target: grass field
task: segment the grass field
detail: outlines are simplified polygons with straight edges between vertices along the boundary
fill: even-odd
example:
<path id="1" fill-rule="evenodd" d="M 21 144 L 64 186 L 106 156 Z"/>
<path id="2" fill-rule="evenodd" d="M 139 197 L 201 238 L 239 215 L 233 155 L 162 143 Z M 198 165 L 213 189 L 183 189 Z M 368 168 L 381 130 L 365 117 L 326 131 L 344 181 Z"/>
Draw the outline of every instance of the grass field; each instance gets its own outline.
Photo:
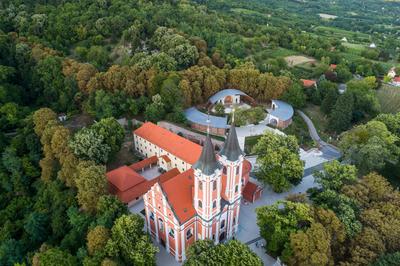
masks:
<path id="1" fill-rule="evenodd" d="M 400 112 L 400 88 L 384 84 L 377 92 L 377 96 L 382 108 L 382 113 L 395 113 Z"/>
<path id="2" fill-rule="evenodd" d="M 355 36 L 367 39 L 369 39 L 369 35 L 364 33 L 356 32 L 349 31 L 333 27 L 321 26 L 319 26 L 314 28 L 315 32 L 316 32 L 319 34 L 328 36 L 333 37 L 333 36 L 341 39 L 344 37 L 345 37 L 350 40 L 351 38 L 352 40 Z"/>
<path id="3" fill-rule="evenodd" d="M 313 58 L 300 55 L 292 55 L 294 56 L 289 56 L 285 57 L 285 61 L 286 61 L 289 67 L 291 67 L 308 63 L 318 62 Z"/>

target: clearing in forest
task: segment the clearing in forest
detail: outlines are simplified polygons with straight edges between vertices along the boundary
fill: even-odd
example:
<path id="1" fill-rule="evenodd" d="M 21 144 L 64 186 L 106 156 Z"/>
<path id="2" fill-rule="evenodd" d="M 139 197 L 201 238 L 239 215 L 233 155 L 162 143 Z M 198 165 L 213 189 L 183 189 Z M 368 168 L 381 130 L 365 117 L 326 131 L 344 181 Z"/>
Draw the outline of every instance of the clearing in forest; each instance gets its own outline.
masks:
<path id="1" fill-rule="evenodd" d="M 292 66 L 300 65 L 306 63 L 316 63 L 317 61 L 316 59 L 309 57 L 299 55 L 295 55 L 293 56 L 289 56 L 285 57 L 285 61 L 286 61 L 289 67 L 294 67 Z"/>

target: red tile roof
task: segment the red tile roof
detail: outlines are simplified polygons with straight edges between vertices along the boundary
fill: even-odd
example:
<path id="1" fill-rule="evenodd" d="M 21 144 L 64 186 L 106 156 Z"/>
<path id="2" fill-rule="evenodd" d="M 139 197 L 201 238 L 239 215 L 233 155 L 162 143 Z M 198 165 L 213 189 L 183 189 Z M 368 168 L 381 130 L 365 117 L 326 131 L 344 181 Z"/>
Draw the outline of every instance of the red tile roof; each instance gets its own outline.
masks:
<path id="1" fill-rule="evenodd" d="M 317 83 L 316 82 L 315 80 L 311 80 L 301 79 L 302 83 L 303 81 L 303 86 L 308 88 L 313 86 Z"/>
<path id="2" fill-rule="evenodd" d="M 165 182 L 161 184 L 162 189 L 168 201 L 170 206 L 177 217 L 181 224 L 188 220 L 196 214 L 193 204 L 193 200 L 192 189 L 194 185 L 194 170 L 190 169 L 186 171 Z"/>
<path id="3" fill-rule="evenodd" d="M 169 157 L 167 155 L 163 155 L 161 156 L 166 162 L 170 162 L 171 161 Z"/>
<path id="4" fill-rule="evenodd" d="M 395 82 L 400 82 L 400 75 L 399 77 L 396 77 L 392 80 Z"/>
<path id="5" fill-rule="evenodd" d="M 335 64 L 330 64 L 330 68 L 333 70 L 335 70 L 337 67 L 337 65 Z"/>
<path id="6" fill-rule="evenodd" d="M 135 171 L 139 171 L 148 166 L 152 164 L 156 164 L 158 161 L 157 156 L 154 156 L 147 158 L 143 160 L 133 164 L 128 167 L 132 169 Z"/>
<path id="7" fill-rule="evenodd" d="M 180 174 L 179 170 L 176 168 L 174 168 L 169 171 L 151 180 L 147 180 L 125 191 L 119 191 L 116 193 L 119 199 L 124 203 L 128 203 L 142 196 L 147 192 L 148 192 L 153 185 L 158 182 L 163 183 Z"/>
<path id="8" fill-rule="evenodd" d="M 201 146 L 195 143 L 177 135 L 169 131 L 150 122 L 146 122 L 139 128 L 134 131 L 134 134 L 143 138 L 184 161 L 190 164 L 194 164 L 200 156 L 202 148 Z"/>
<path id="9" fill-rule="evenodd" d="M 253 195 L 262 189 L 261 187 L 255 184 L 250 181 L 246 184 L 246 185 L 243 191 L 243 197 L 248 201 L 252 202 L 253 200 Z"/>
<path id="10" fill-rule="evenodd" d="M 116 169 L 106 173 L 107 179 L 109 182 L 121 191 L 124 191 L 145 181 L 146 179 L 130 168 L 126 166 L 123 166 Z"/>

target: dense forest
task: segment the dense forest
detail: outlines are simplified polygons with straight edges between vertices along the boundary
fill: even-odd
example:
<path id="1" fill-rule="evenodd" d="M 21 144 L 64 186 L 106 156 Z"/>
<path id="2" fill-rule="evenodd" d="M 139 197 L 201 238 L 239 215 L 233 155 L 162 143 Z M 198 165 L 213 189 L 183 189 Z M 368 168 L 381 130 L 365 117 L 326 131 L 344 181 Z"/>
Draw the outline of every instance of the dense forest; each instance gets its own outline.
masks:
<path id="1" fill-rule="evenodd" d="M 399 74 L 400 20 L 400 4 L 393 1 L 288 1 L 284 4 L 280 0 L 260 1 L 211 1 L 63 0 L 1 0 L 0 6 L 0 265 L 23 263 L 29 265 L 154 265 L 156 249 L 143 230 L 143 220 L 137 215 L 128 214 L 126 206 L 107 193 L 105 171 L 119 149 L 127 133 L 114 118 L 131 117 L 157 122 L 163 119 L 185 125 L 183 110 L 187 107 L 203 103 L 212 95 L 223 88 L 238 88 L 263 103 L 278 98 L 286 100 L 298 109 L 312 103 L 320 108 L 329 121 L 328 133 L 335 138 L 347 130 L 340 142 L 345 157 L 363 171 L 362 176 L 376 170 L 391 179 L 400 167 L 398 161 L 399 115 L 382 114 L 385 107 L 379 100 L 377 90 L 390 67 L 396 67 Z M 358 229 L 350 234 L 348 227 L 339 229 L 342 236 L 335 245 L 341 245 L 355 235 L 368 230 L 369 219 L 359 221 L 353 217 Z M 85 115 L 91 117 L 91 122 L 77 128 L 57 120 L 61 112 L 70 117 Z M 358 186 L 369 186 L 377 177 L 371 175 L 363 183 L 349 182 L 347 188 L 336 188 L 334 192 L 348 198 Z M 317 64 L 291 67 L 284 57 L 292 55 L 301 55 L 314 58 Z M 372 210 L 387 199 L 380 194 L 373 203 L 368 204 L 360 199 L 357 206 L 344 200 L 345 208 Z M 399 246 L 388 241 L 369 258 L 365 259 L 369 262 Z M 225 247 L 209 247 L 207 248 L 230 251 L 239 247 L 258 264 L 257 258 L 237 242 Z M 307 90 L 302 87 L 301 78 L 312 78 L 318 80 L 318 90 Z M 352 251 L 345 249 L 337 256 L 338 260 L 351 253 L 350 263 L 355 261 Z M 338 83 L 347 83 L 348 92 L 339 95 L 337 89 Z M 398 195 L 383 183 L 386 190 L 398 205 Z M 374 131 L 383 134 L 358 139 L 354 137 Z M 321 209 L 327 205 L 313 193 L 313 199 Z M 325 13 L 338 17 L 334 19 L 320 18 Z M 354 153 L 354 142 L 363 153 Z M 367 48 L 371 43 L 376 43 L 377 49 Z M 283 252 L 284 247 L 280 246 L 274 252 Z M 336 203 L 330 198 L 330 209 Z M 337 64 L 335 72 L 329 67 Z M 366 77 L 360 80 L 353 76 Z M 356 242 L 350 242 L 357 249 Z"/>

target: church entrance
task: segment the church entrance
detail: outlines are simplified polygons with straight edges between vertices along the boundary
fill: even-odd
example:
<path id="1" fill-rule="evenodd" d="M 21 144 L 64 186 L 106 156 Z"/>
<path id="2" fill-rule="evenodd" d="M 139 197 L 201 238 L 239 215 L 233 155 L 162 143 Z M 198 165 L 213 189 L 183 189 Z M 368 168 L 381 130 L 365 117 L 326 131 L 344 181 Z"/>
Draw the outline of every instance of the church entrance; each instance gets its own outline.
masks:
<path id="1" fill-rule="evenodd" d="M 233 98 L 232 100 L 232 96 L 226 96 L 224 100 L 224 103 L 227 104 L 232 104 Z"/>
<path id="2" fill-rule="evenodd" d="M 165 241 L 161 238 L 160 237 L 160 242 L 163 247 L 165 248 L 166 246 Z"/>
<path id="3" fill-rule="evenodd" d="M 219 242 L 223 242 L 226 238 L 226 233 L 224 232 L 222 232 L 219 237 Z"/>

